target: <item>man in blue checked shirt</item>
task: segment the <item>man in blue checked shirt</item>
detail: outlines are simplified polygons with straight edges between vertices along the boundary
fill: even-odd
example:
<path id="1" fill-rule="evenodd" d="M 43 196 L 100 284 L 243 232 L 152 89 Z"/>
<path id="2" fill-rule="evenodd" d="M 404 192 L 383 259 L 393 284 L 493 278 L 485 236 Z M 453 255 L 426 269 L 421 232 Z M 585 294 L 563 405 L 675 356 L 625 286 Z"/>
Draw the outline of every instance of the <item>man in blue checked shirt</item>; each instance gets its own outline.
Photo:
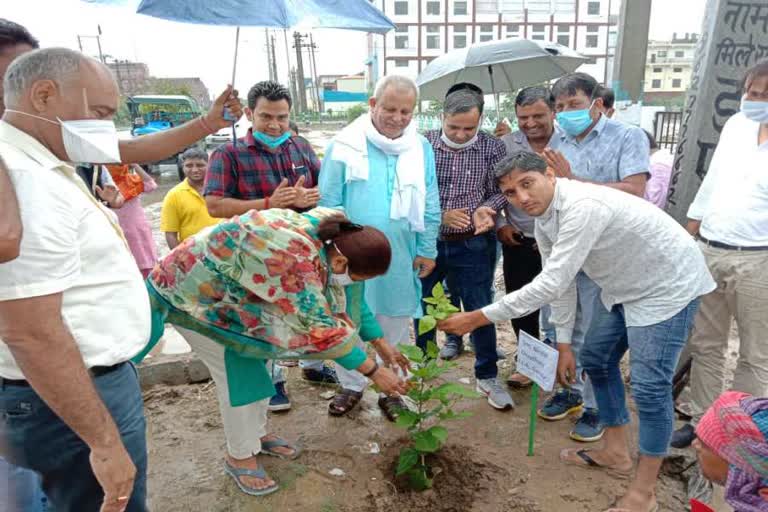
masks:
<path id="1" fill-rule="evenodd" d="M 495 223 L 494 218 L 506 203 L 495 182 L 493 170 L 496 163 L 505 156 L 505 147 L 502 141 L 480 130 L 483 107 L 482 93 L 478 88 L 469 84 L 455 87 L 447 96 L 444 105 L 442 129 L 426 133 L 426 137 L 432 145 L 435 155 L 437 179 L 442 213 L 442 221 L 437 245 L 438 253 L 435 270 L 422 280 L 423 297 L 428 297 L 436 283 L 446 280 L 451 294 L 468 311 L 485 306 L 493 302 L 491 293 L 496 257 Z M 475 371 L 478 391 L 486 395 L 490 406 L 500 410 L 509 410 L 515 406 L 512 398 L 497 378 L 496 331 L 492 324 L 475 330 L 470 335 L 476 353 Z M 453 336 L 448 338 L 441 352 L 443 359 L 453 359 L 463 351 L 462 338 Z M 429 334 L 416 339 L 420 346 L 426 346 Z"/>
<path id="2" fill-rule="evenodd" d="M 599 95 L 600 89 L 596 80 L 586 73 L 573 73 L 563 77 L 554 84 L 552 91 L 555 100 L 556 120 L 562 131 L 557 151 L 549 147 L 543 150 L 543 157 L 558 177 L 600 184 L 638 196 L 643 198 L 650 165 L 650 153 L 649 142 L 642 129 L 610 119 L 603 114 L 603 100 Z M 570 345 L 559 343 L 560 358 L 576 359 L 576 382 L 568 389 L 562 389 L 550 398 L 538 413 L 540 417 L 550 420 L 558 420 L 583 410 L 581 417 L 569 434 L 572 439 L 583 442 L 594 442 L 602 438 L 604 429 L 600 422 L 599 413 L 592 388 L 579 363 L 579 357 L 583 347 L 597 332 L 602 320 L 610 313 L 601 302 L 601 289 L 583 273 L 579 272 L 576 279 L 578 294 L 578 306 L 573 338 Z M 545 334 L 550 339 L 556 339 L 554 329 L 547 328 Z"/>

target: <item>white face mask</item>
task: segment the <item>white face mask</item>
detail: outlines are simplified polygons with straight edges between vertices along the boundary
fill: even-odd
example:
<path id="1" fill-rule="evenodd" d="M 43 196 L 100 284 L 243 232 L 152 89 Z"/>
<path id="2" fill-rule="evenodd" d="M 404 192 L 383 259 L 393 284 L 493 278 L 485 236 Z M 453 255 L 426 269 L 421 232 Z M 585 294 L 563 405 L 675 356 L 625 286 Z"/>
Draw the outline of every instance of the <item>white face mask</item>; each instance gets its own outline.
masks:
<path id="1" fill-rule="evenodd" d="M 467 141 L 463 143 L 457 143 L 448 138 L 442 130 L 441 133 L 441 139 L 445 145 L 452 149 L 456 150 L 460 150 L 468 147 L 472 145 L 476 142 L 478 138 L 479 128 L 478 129 L 473 137 Z"/>
<path id="2" fill-rule="evenodd" d="M 74 163 L 120 163 L 121 161 L 118 144 L 119 140 L 114 122 L 110 120 L 103 120 L 91 119 L 63 121 L 59 119 L 52 121 L 43 117 L 7 108 L 5 112 L 11 112 L 42 120 L 53 124 L 57 124 L 61 126 L 63 144 L 69 160 Z"/>
<path id="3" fill-rule="evenodd" d="M 338 286 L 347 286 L 352 284 L 355 282 L 351 279 L 348 269 L 342 274 L 331 274 L 331 284 Z"/>

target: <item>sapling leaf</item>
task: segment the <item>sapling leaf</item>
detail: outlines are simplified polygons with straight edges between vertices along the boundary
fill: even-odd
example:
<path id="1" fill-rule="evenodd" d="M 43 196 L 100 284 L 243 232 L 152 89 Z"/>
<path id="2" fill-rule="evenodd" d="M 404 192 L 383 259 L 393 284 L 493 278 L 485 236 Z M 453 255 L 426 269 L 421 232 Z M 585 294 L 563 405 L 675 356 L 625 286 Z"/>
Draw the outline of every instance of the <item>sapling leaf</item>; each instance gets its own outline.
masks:
<path id="1" fill-rule="evenodd" d="M 440 320 L 444 320 L 448 317 L 448 313 L 441 311 L 436 311 L 431 314 L 433 315 L 435 319 Z"/>
<path id="2" fill-rule="evenodd" d="M 440 447 L 440 440 L 432 434 L 430 430 L 419 432 L 412 436 L 414 443 L 414 448 L 420 452 L 432 453 L 437 451 Z"/>
<path id="3" fill-rule="evenodd" d="M 430 297 L 426 297 L 428 298 L 421 299 L 426 303 L 432 305 L 437 305 L 440 303 L 438 299 L 436 298 Z"/>
<path id="4" fill-rule="evenodd" d="M 410 428 L 417 424 L 422 418 L 419 414 L 409 410 L 404 409 L 400 411 L 398 416 L 396 420 L 396 425 L 400 427 L 406 428 Z"/>
<path id="5" fill-rule="evenodd" d="M 436 425 L 425 431 L 430 433 L 436 439 L 437 439 L 440 445 L 444 443 L 447 438 L 448 432 L 446 428 L 442 426 Z"/>
<path id="6" fill-rule="evenodd" d="M 418 346 L 407 344 L 399 344 L 398 347 L 399 351 L 404 355 L 411 361 L 417 363 L 421 363 L 424 359 L 424 355 L 422 351 Z"/>
<path id="7" fill-rule="evenodd" d="M 472 416 L 472 413 L 468 411 L 462 411 L 457 413 L 452 410 L 446 410 L 438 415 L 439 420 L 453 420 L 464 419 Z"/>
<path id="8" fill-rule="evenodd" d="M 417 467 L 419 468 L 414 468 L 408 471 L 409 484 L 414 490 L 421 491 L 431 488 L 433 483 L 432 479 L 428 478 L 426 473 L 426 469 L 422 467 Z"/>
<path id="9" fill-rule="evenodd" d="M 435 316 L 435 313 L 437 313 L 437 309 L 434 307 L 436 306 L 428 305 L 426 309 L 427 315 L 431 316 Z"/>
<path id="10" fill-rule="evenodd" d="M 449 302 L 444 309 L 443 307 L 442 310 L 448 313 L 455 313 L 460 311 L 460 309 Z"/>
<path id="11" fill-rule="evenodd" d="M 427 348 L 426 352 L 428 359 L 433 359 L 431 360 L 437 359 L 437 358 L 439 354 L 439 349 L 436 343 L 432 340 L 430 340 L 427 344 Z"/>
<path id="12" fill-rule="evenodd" d="M 432 291 L 432 296 L 439 299 L 439 298 L 444 297 L 445 297 L 445 292 L 443 287 L 441 283 L 437 282 L 433 288 Z"/>
<path id="13" fill-rule="evenodd" d="M 419 321 L 419 328 L 418 326 L 419 335 L 425 334 L 435 329 L 437 323 L 436 318 L 432 316 L 427 315 L 422 317 Z"/>
<path id="14" fill-rule="evenodd" d="M 417 464 L 419 460 L 419 454 L 416 450 L 411 448 L 408 448 L 403 450 L 400 454 L 396 471 L 396 475 L 399 476 L 407 472 Z"/>

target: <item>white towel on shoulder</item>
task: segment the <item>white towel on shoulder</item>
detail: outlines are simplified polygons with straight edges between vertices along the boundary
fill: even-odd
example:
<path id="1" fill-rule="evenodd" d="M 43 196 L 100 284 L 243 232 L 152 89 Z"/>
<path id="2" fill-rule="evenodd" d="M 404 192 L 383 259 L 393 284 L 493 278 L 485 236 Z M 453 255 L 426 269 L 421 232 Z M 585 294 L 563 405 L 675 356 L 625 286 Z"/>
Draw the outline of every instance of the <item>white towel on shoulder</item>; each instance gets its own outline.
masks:
<path id="1" fill-rule="evenodd" d="M 386 154 L 397 156 L 395 181 L 389 217 L 394 220 L 408 219 L 411 229 L 416 232 L 423 232 L 426 195 L 424 147 L 413 122 L 407 127 L 402 136 L 397 139 L 390 139 L 379 133 L 374 126 L 368 113 L 360 116 L 335 137 L 331 159 L 345 163 L 345 183 L 356 180 L 367 181 L 370 173 L 367 146 L 367 140 Z"/>

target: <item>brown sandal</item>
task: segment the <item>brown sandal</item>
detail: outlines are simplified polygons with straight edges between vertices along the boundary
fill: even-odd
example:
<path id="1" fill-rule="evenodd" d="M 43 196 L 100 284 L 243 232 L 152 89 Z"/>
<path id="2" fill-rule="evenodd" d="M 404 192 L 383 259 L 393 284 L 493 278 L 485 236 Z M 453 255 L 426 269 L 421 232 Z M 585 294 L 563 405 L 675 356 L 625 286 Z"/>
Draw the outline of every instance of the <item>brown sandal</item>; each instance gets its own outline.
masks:
<path id="1" fill-rule="evenodd" d="M 400 397 L 392 396 L 381 396 L 378 400 L 378 404 L 381 409 L 388 420 L 392 422 L 396 421 L 399 415 L 400 410 L 407 408 L 405 404 Z"/>
<path id="2" fill-rule="evenodd" d="M 337 392 L 332 401 L 329 405 L 328 410 L 329 414 L 333 416 L 342 416 L 346 414 L 354 408 L 359 403 L 363 396 L 363 392 L 358 392 L 347 389 L 342 389 L 341 391 Z"/>

